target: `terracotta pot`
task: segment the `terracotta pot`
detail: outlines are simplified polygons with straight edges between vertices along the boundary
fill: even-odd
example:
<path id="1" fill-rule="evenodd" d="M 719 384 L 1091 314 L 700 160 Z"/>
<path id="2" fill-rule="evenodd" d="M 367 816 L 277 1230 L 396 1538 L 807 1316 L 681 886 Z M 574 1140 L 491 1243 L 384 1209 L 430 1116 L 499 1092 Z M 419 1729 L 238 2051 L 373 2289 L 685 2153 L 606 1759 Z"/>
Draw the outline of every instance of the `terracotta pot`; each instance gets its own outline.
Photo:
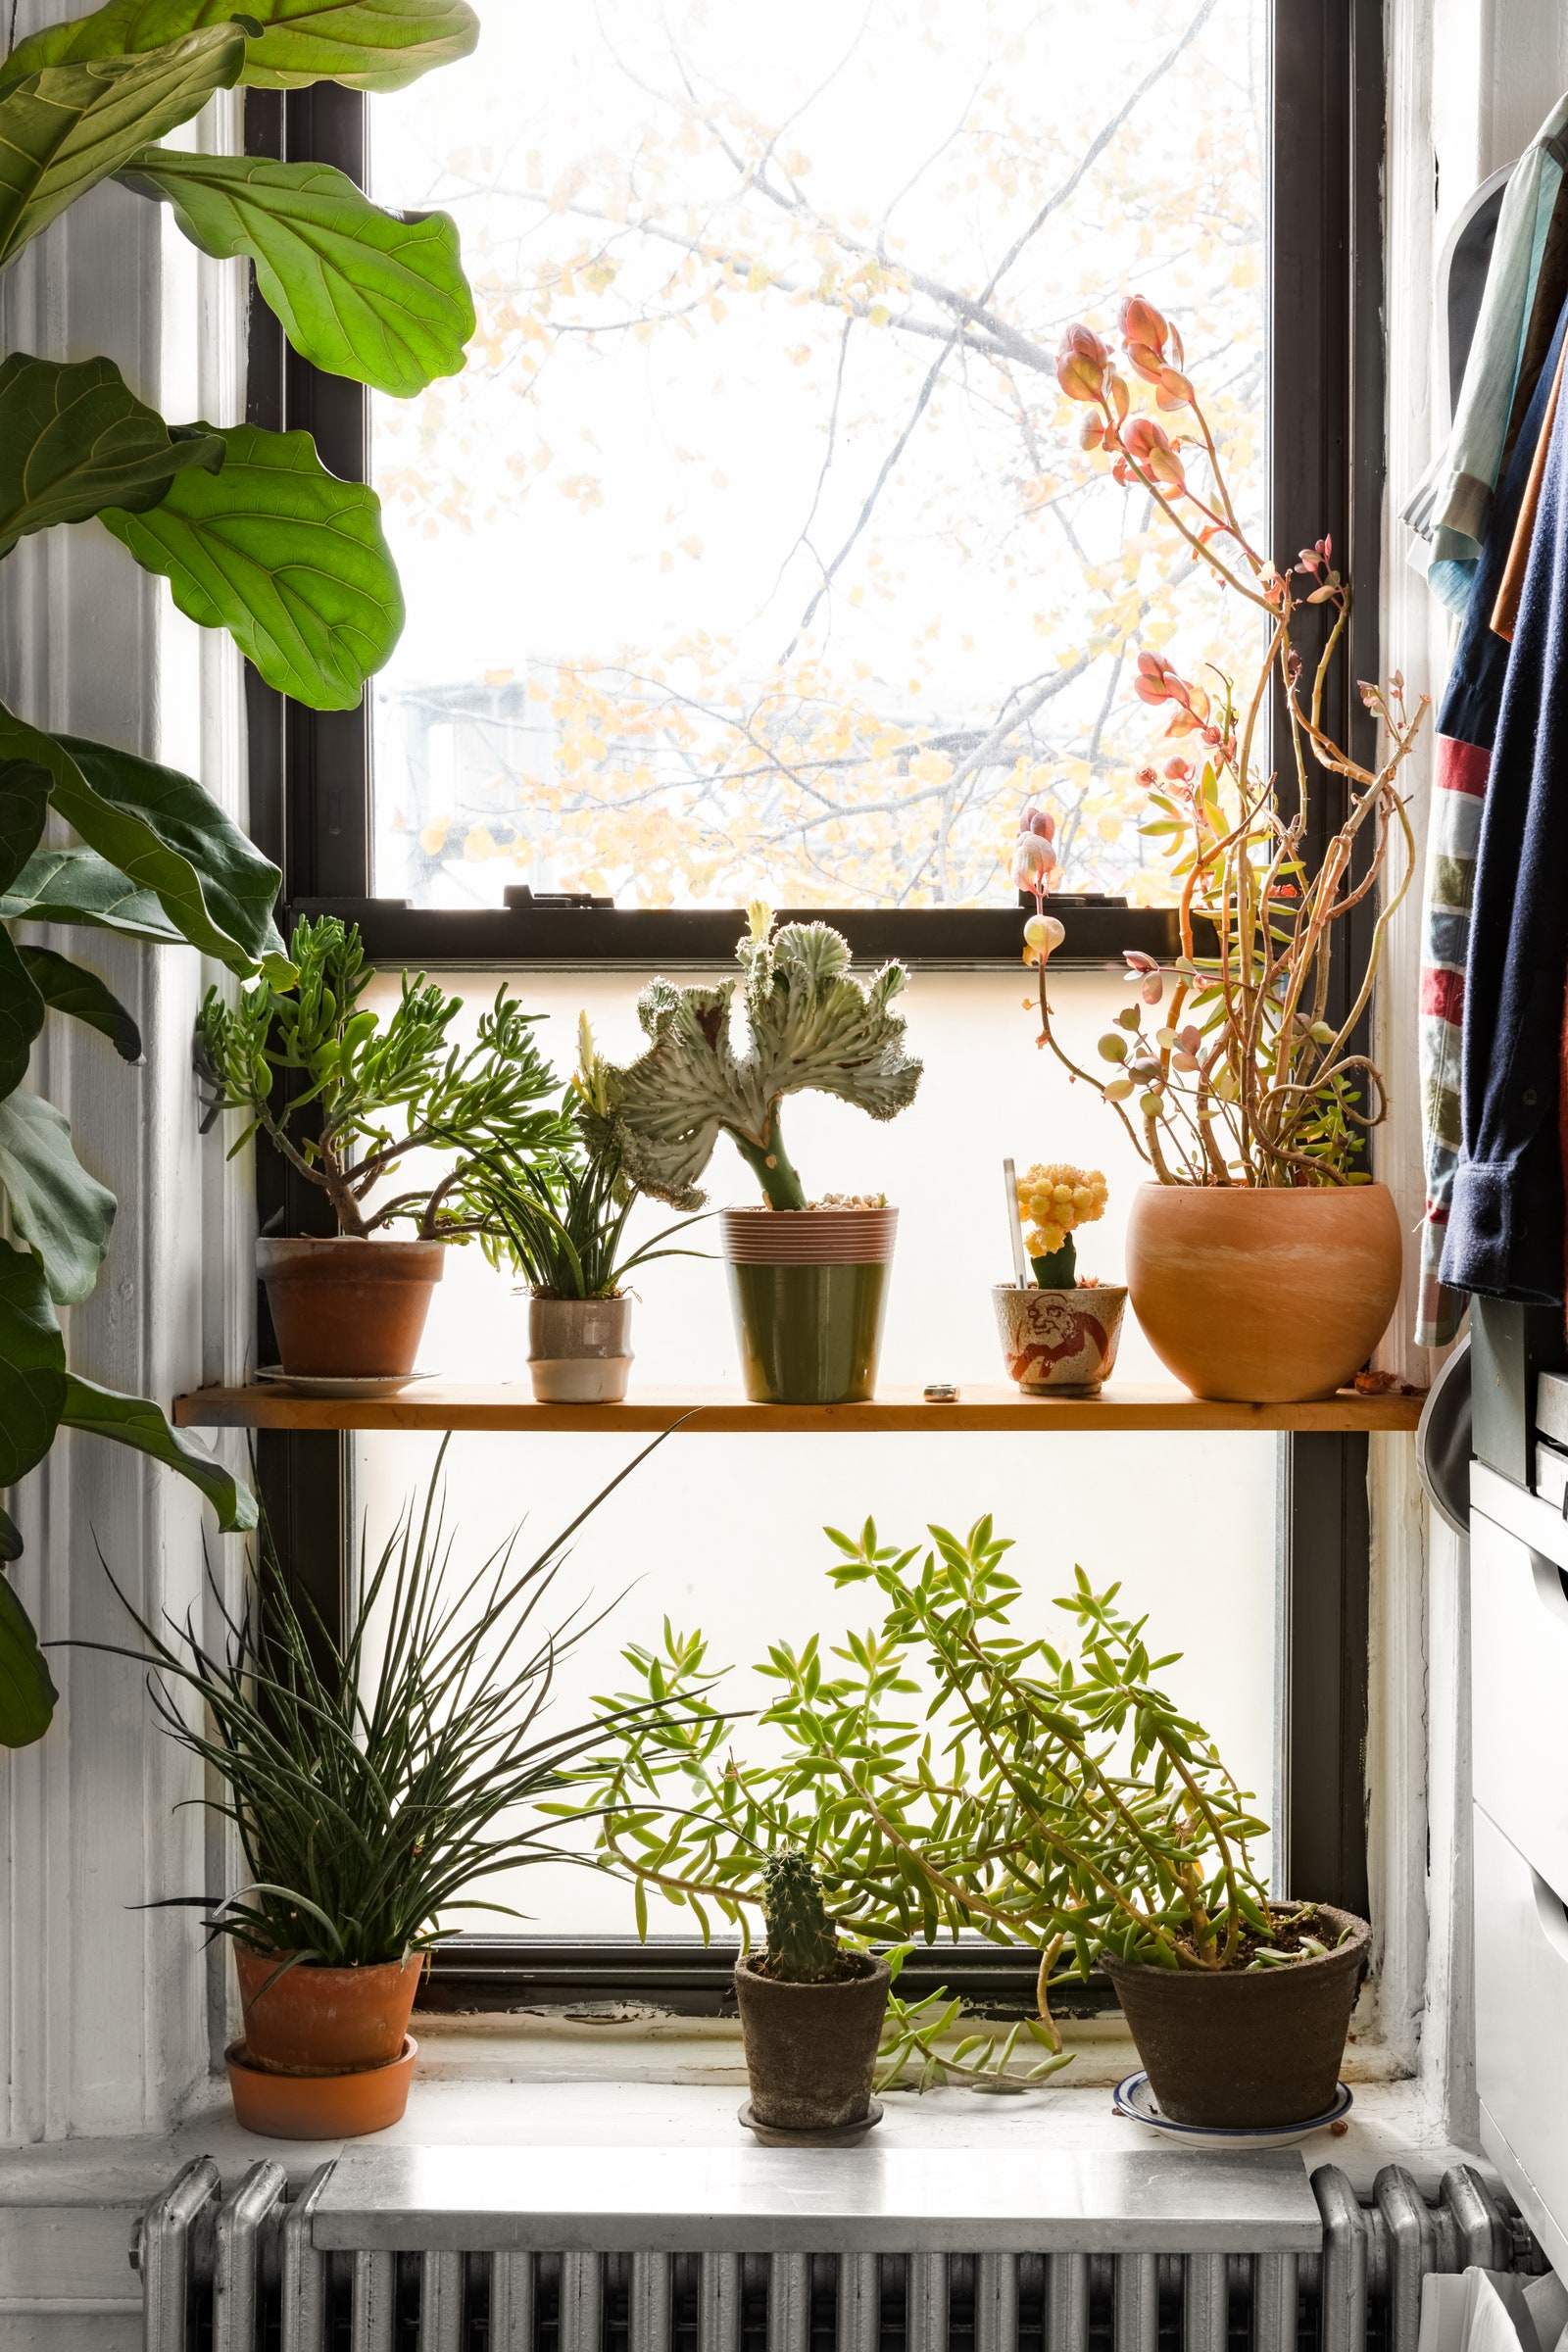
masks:
<path id="1" fill-rule="evenodd" d="M 1385 1186 L 1207 1189 L 1146 1184 L 1135 1197 L 1126 1242 L 1127 1276 L 1134 1313 L 1161 1362 L 1197 1396 L 1220 1400 L 1290 1402 L 1330 1396 L 1360 1371 L 1386 1329 L 1400 1288 L 1402 1248 L 1398 1215 Z"/>
<path id="2" fill-rule="evenodd" d="M 1007 1374 L 1025 1394 L 1095 1395 L 1113 1370 L 1127 1297 L 1126 1287 L 1079 1285 L 1071 1289 L 1045 1289 L 1035 1286 L 998 1285 L 992 1293 Z"/>
<path id="3" fill-rule="evenodd" d="M 1353 2006 L 1367 1962 L 1369 1928 L 1355 1916 L 1325 1905 L 1318 1908 L 1331 1930 L 1347 1939 L 1325 1955 L 1254 1972 L 1215 1973 L 1126 1965 L 1107 1955 L 1103 1961 L 1161 2112 L 1175 2122 L 1225 2129 L 1262 2129 L 1304 2122 L 1327 2113 L 1333 2104 Z"/>
<path id="4" fill-rule="evenodd" d="M 415 1952 L 402 1961 L 365 1967 L 329 1968 L 303 1961 L 278 1973 L 285 1955 L 262 1954 L 236 1942 L 233 1947 L 243 2014 L 245 2052 L 251 2067 L 275 2073 L 314 2074 L 384 2067 L 396 2060 L 407 2036 L 413 2004 L 424 1963 L 422 1955 Z"/>
<path id="5" fill-rule="evenodd" d="M 439 1242 L 290 1238 L 260 1241 L 257 1253 L 285 1373 L 318 1378 L 390 1378 L 413 1373 L 432 1293 L 445 1268 L 445 1245 Z"/>
<path id="6" fill-rule="evenodd" d="M 887 1298 L 887 1272 L 896 1241 L 898 1213 L 894 1208 L 779 1210 L 748 1208 L 724 1210 L 721 1227 L 747 1396 L 757 1402 L 831 1404 L 866 1400 L 874 1394 Z"/>
<path id="7" fill-rule="evenodd" d="M 369 2069 L 314 2076 L 276 2074 L 253 2067 L 244 2043 L 231 2044 L 224 2056 L 236 2120 L 243 2129 L 262 2136 L 294 2140 L 349 2138 L 378 2132 L 400 2122 L 406 2109 L 418 2044 L 410 2036 L 392 2062 Z"/>
<path id="8" fill-rule="evenodd" d="M 806 1984 L 775 1982 L 759 1971 L 757 1954 L 746 1954 L 737 1965 L 735 1983 L 755 2122 L 776 2131 L 821 2132 L 864 2121 L 869 2112 L 875 2061 L 889 1995 L 890 1974 L 886 1960 L 863 1954 L 864 1972 L 834 1984 Z"/>
<path id="9" fill-rule="evenodd" d="M 624 1400 L 632 1358 L 629 1342 L 632 1299 L 626 1293 L 589 1300 L 533 1294 L 529 1304 L 529 1366 L 535 1399 L 542 1402 L 597 1404 Z"/>

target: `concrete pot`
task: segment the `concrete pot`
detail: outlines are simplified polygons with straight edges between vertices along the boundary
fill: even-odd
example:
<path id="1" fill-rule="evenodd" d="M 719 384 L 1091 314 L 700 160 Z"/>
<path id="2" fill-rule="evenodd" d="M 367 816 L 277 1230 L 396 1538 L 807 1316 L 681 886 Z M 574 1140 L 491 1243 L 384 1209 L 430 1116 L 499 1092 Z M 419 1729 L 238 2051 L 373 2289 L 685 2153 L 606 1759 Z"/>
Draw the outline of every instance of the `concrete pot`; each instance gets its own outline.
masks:
<path id="1" fill-rule="evenodd" d="M 1369 1930 L 1365 1921 L 1326 1905 L 1318 1907 L 1332 1932 L 1347 1933 L 1345 1943 L 1324 1955 L 1262 1971 L 1222 1973 L 1123 1964 L 1106 1953 L 1102 1963 L 1119 1999 L 1160 2111 L 1174 2122 L 1213 2128 L 1259 2130 L 1304 2122 L 1325 2114 L 1333 2105 L 1354 2002 L 1368 1959 Z"/>
<path id="2" fill-rule="evenodd" d="M 825 2132 L 868 2120 L 875 2061 L 889 1995 L 890 1974 L 887 1961 L 864 1954 L 864 1973 L 832 1984 L 807 1984 L 776 1982 L 759 1971 L 759 1954 L 746 1954 L 737 1965 L 735 1983 L 755 2123 L 775 2131 Z"/>
<path id="3" fill-rule="evenodd" d="M 781 1210 L 751 1208 L 723 1211 L 721 1227 L 747 1396 L 757 1402 L 830 1404 L 867 1400 L 875 1391 L 890 1263 L 896 1239 L 898 1211 L 892 1208 Z"/>
<path id="4" fill-rule="evenodd" d="M 444 1243 L 354 1238 L 317 1239 L 262 1239 L 258 1245 L 258 1265 L 266 1287 L 284 1372 L 303 1378 L 390 1378 L 413 1373 L 432 1293 L 446 1266 Z"/>
<path id="5" fill-rule="evenodd" d="M 1128 1293 L 1124 1286 L 1080 1286 L 1069 1289 L 1043 1289 L 1037 1286 L 997 1285 L 992 1294 L 1008 1377 L 1026 1394 L 1096 1395 L 1113 1370 Z"/>
<path id="6" fill-rule="evenodd" d="M 1402 1242 L 1397 1211 L 1386 1186 L 1214 1189 L 1145 1184 L 1136 1194 L 1125 1246 L 1128 1282 L 1135 1316 L 1162 1363 L 1198 1397 L 1268 1403 L 1300 1401 L 1332 1396 L 1362 1368 L 1387 1327 L 1401 1286 Z"/>
<path id="7" fill-rule="evenodd" d="M 407 2038 L 412 2009 L 425 1959 L 416 1951 L 401 1961 L 361 1967 L 332 1968 L 302 1961 L 278 1974 L 288 1955 L 258 1952 L 236 1942 L 233 1949 L 244 2022 L 244 2054 L 247 2065 L 262 2072 L 297 2075 L 353 2072 L 387 2066 L 397 2059 Z"/>
<path id="8" fill-rule="evenodd" d="M 629 1343 L 632 1298 L 624 1294 L 590 1299 L 559 1298 L 533 1293 L 529 1304 L 529 1366 L 535 1399 L 544 1403 L 598 1404 L 624 1400 L 632 1358 Z"/>

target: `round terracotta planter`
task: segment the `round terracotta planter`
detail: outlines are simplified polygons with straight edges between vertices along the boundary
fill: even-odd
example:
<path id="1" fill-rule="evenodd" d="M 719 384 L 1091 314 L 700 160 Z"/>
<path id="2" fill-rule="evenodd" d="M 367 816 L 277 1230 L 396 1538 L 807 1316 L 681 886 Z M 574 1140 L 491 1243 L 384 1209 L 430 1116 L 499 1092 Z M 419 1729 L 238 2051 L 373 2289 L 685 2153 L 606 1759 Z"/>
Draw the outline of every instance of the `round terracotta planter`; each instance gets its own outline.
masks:
<path id="1" fill-rule="evenodd" d="M 1125 1964 L 1106 1954 L 1103 1961 L 1161 2112 L 1174 2122 L 1213 2128 L 1259 2129 L 1301 2123 L 1326 2114 L 1333 2104 L 1355 1998 L 1367 1963 L 1369 1928 L 1353 1915 L 1324 1905 L 1320 1916 L 1345 1940 L 1322 1957 L 1255 1971 L 1217 1973 Z"/>
<path id="2" fill-rule="evenodd" d="M 735 1983 L 755 2123 L 774 2131 L 825 2132 L 866 2121 L 869 2113 L 876 2056 L 889 1996 L 890 1973 L 886 1960 L 864 1954 L 864 1973 L 834 1984 L 807 1984 L 775 1982 L 759 1971 L 757 1954 L 746 1954 L 737 1965 Z"/>
<path id="3" fill-rule="evenodd" d="M 1077 1286 L 1072 1289 L 1043 1289 L 1037 1286 L 996 1285 L 993 1297 L 1007 1375 L 1027 1394 L 1095 1395 L 1113 1370 L 1128 1293 L 1122 1286 Z"/>
<path id="4" fill-rule="evenodd" d="M 1198 1397 L 1268 1403 L 1299 1401 L 1332 1396 L 1361 1369 L 1386 1329 L 1400 1288 L 1402 1241 L 1396 1205 L 1386 1186 L 1211 1189 L 1145 1184 L 1135 1196 L 1125 1247 L 1132 1309 L 1160 1361 Z"/>
<path id="5" fill-rule="evenodd" d="M 897 1235 L 898 1211 L 892 1208 L 825 1208 L 795 1211 L 746 1207 L 722 1212 L 721 1227 L 747 1396 L 757 1402 L 830 1404 L 865 1400 L 874 1395 L 887 1296 L 887 1276 Z"/>
<path id="6" fill-rule="evenodd" d="M 348 1238 L 315 1239 L 262 1239 L 257 1253 L 285 1374 L 319 1378 L 394 1378 L 413 1373 L 433 1289 L 445 1269 L 444 1243 Z"/>
<path id="7" fill-rule="evenodd" d="M 285 1955 L 260 1953 L 236 1942 L 233 1948 L 244 2021 L 244 2056 L 259 2071 L 285 2074 L 346 2073 L 388 2066 L 397 2060 L 407 2037 L 413 2005 L 424 1961 L 416 1952 L 402 1961 L 365 1967 L 329 1968 L 303 1961 L 279 1973 Z"/>
<path id="8" fill-rule="evenodd" d="M 249 2063 L 245 2044 L 235 2042 L 224 2055 L 236 2120 L 243 2129 L 262 2136 L 292 2140 L 340 2139 L 380 2132 L 399 2122 L 406 2110 L 418 2044 L 410 2036 L 391 2063 L 345 2074 L 282 2075 L 264 2071 Z"/>
<path id="9" fill-rule="evenodd" d="M 529 1305 L 529 1368 L 535 1399 L 542 1402 L 594 1404 L 622 1401 L 625 1397 L 632 1357 L 630 1348 L 631 1298 L 626 1293 L 589 1300 L 533 1294 Z"/>

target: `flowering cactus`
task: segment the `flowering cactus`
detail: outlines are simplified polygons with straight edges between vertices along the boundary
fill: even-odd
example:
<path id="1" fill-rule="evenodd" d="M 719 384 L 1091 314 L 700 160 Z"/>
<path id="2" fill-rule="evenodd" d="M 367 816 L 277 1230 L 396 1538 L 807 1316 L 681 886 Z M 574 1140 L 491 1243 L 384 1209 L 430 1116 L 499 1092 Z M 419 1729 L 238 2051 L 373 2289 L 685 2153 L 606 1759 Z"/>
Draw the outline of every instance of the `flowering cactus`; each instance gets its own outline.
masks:
<path id="1" fill-rule="evenodd" d="M 801 1984 L 830 1982 L 844 1973 L 846 1961 L 825 1906 L 819 1877 L 809 1858 L 798 1848 L 788 1847 L 770 1854 L 761 1871 L 768 1973 L 778 1982 Z"/>
<path id="2" fill-rule="evenodd" d="M 1083 1225 L 1098 1220 L 1104 1214 L 1108 1194 L 1106 1179 L 1100 1170 L 1085 1170 L 1063 1163 L 1037 1163 L 1016 1180 L 1017 1206 L 1027 1227 L 1026 1245 L 1039 1288 L 1069 1290 L 1078 1280 L 1074 1232 Z"/>
<path id="3" fill-rule="evenodd" d="M 737 981 L 682 988 L 661 977 L 648 986 L 637 1007 L 648 1049 L 628 1067 L 604 1067 L 604 1120 L 631 1183 L 683 1210 L 704 1205 L 699 1184 L 720 1131 L 728 1133 L 774 1209 L 803 1210 L 808 1202 L 780 1136 L 779 1105 L 785 1095 L 812 1090 L 831 1094 L 885 1121 L 912 1102 L 923 1067 L 904 1051 L 905 1023 L 890 1007 L 906 980 L 903 966 L 890 963 L 864 982 L 852 976 L 850 949 L 840 935 L 823 924 L 787 925 L 775 933 L 767 909 L 754 906 L 738 953 L 750 1052 L 735 1054 L 731 1018 Z"/>

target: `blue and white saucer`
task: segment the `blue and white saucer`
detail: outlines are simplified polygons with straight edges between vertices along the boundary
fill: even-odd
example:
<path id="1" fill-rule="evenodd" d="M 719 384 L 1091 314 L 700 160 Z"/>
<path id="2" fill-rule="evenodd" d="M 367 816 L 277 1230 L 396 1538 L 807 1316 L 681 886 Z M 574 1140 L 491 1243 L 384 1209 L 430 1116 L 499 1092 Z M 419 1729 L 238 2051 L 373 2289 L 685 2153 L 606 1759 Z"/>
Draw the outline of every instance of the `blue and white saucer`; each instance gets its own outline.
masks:
<path id="1" fill-rule="evenodd" d="M 1352 2091 L 1343 2082 L 1338 2083 L 1335 2101 L 1325 2113 L 1306 2121 L 1273 2127 L 1237 2129 L 1181 2124 L 1163 2115 L 1155 2102 L 1147 2072 L 1140 2071 L 1126 2077 L 1115 2088 L 1112 2105 L 1116 2114 L 1136 2122 L 1161 2138 L 1192 2147 L 1203 2147 L 1229 2152 L 1292 2146 L 1343 2120 L 1352 2107 Z"/>

